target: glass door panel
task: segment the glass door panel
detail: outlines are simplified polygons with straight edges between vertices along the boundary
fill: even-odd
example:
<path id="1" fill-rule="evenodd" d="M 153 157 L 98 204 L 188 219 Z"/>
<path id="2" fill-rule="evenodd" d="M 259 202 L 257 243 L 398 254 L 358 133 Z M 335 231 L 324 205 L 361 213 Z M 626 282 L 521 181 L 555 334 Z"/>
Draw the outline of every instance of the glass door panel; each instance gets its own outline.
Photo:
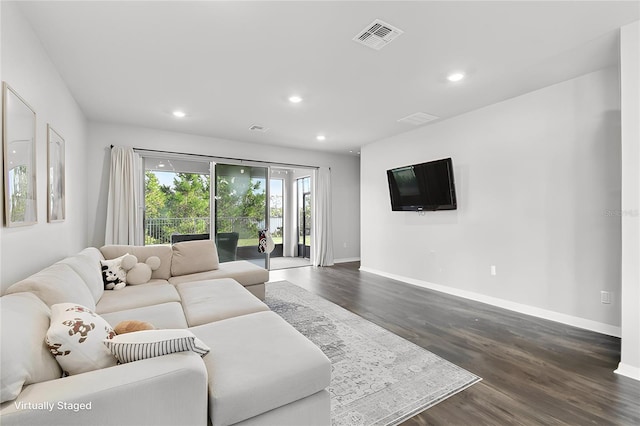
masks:
<path id="1" fill-rule="evenodd" d="M 170 244 L 177 235 L 185 240 L 203 237 L 209 238 L 210 218 L 210 163 L 205 161 L 189 161 L 178 158 L 164 157 L 145 157 L 144 196 L 144 244 Z"/>
<path id="2" fill-rule="evenodd" d="M 216 163 L 215 168 L 215 237 L 218 247 L 220 262 L 239 260 L 248 260 L 262 267 L 268 268 L 268 255 L 258 251 L 259 230 L 268 229 L 267 206 L 268 189 L 267 184 L 268 168 L 243 165 L 222 164 Z"/>
<path id="3" fill-rule="evenodd" d="M 284 213 L 284 191 L 285 183 L 284 179 L 271 177 L 270 182 L 270 195 L 269 199 L 270 223 L 270 230 L 275 246 L 274 252 L 270 253 L 270 258 L 278 257 L 282 257 L 284 253 L 283 247 L 285 222 Z"/>
<path id="4" fill-rule="evenodd" d="M 310 177 L 304 177 L 296 180 L 297 187 L 298 241 L 298 257 L 310 258 L 311 234 L 311 196 Z"/>

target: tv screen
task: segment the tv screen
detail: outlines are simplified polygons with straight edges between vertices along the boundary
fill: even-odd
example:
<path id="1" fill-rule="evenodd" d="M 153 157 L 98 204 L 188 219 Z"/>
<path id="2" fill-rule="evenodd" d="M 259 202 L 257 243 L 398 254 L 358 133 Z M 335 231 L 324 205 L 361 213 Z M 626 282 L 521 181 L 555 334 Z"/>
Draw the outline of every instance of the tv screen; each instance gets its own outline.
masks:
<path id="1" fill-rule="evenodd" d="M 392 169 L 387 171 L 392 211 L 455 210 L 457 205 L 451 157 L 439 160 Z"/>

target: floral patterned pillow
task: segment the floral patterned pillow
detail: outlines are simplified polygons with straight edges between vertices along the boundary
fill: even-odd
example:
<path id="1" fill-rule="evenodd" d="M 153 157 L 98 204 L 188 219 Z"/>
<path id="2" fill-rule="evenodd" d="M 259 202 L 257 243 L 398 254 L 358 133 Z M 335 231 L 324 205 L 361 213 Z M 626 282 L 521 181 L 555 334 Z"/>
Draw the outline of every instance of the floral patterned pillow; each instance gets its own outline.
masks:
<path id="1" fill-rule="evenodd" d="M 103 341 L 114 337 L 115 333 L 110 325 L 101 317 L 84 306 L 72 303 L 62 303 L 51 306 L 51 322 L 44 341 L 67 376 L 116 365 L 118 361 L 105 346 Z"/>

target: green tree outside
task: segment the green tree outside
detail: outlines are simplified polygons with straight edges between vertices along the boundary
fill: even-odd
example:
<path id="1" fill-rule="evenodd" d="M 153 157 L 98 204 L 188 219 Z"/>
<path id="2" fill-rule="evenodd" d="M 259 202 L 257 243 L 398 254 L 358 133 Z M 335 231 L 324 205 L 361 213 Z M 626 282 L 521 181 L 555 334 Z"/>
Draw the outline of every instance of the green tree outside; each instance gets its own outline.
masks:
<path id="1" fill-rule="evenodd" d="M 145 217 L 147 224 L 145 235 L 145 244 L 159 244 L 168 243 L 172 234 L 201 233 L 209 233 L 210 201 L 210 180 L 208 175 L 185 173 L 176 173 L 171 186 L 161 184 L 157 176 L 151 171 L 145 171 Z M 249 179 L 248 184 L 242 186 L 235 184 L 234 179 L 219 175 L 217 182 L 217 202 L 218 232 L 238 232 L 241 239 L 257 239 L 258 224 L 264 219 L 265 194 L 261 180 Z"/>
<path id="2" fill-rule="evenodd" d="M 264 212 L 266 196 L 265 192 L 262 188 L 262 180 L 249 179 L 246 189 L 243 190 L 241 185 L 235 182 L 234 177 L 218 176 L 217 185 L 217 195 L 216 199 L 217 209 L 217 226 L 218 232 L 238 232 L 240 240 L 257 240 L 258 224 L 264 220 Z"/>

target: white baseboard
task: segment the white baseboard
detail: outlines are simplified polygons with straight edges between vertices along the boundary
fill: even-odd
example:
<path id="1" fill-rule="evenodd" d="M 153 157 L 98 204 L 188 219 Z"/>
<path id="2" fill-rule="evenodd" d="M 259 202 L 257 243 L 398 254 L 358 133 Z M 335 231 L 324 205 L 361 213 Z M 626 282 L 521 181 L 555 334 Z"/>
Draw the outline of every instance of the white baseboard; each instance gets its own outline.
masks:
<path id="1" fill-rule="evenodd" d="M 557 322 L 611 336 L 617 337 L 621 337 L 621 328 L 619 327 L 586 319 L 514 302 L 460 289 L 393 274 L 366 267 L 361 266 L 359 270 L 382 276 L 409 284 L 464 298 L 484 303 L 509 310 L 532 316 Z"/>
<path id="2" fill-rule="evenodd" d="M 343 263 L 360 261 L 361 260 L 360 257 L 355 257 L 351 258 L 348 258 L 334 259 L 334 263 Z"/>
<path id="3" fill-rule="evenodd" d="M 618 369 L 614 370 L 614 373 L 631 378 L 632 379 L 640 381 L 640 368 L 631 366 L 627 364 L 620 362 L 618 366 Z"/>

